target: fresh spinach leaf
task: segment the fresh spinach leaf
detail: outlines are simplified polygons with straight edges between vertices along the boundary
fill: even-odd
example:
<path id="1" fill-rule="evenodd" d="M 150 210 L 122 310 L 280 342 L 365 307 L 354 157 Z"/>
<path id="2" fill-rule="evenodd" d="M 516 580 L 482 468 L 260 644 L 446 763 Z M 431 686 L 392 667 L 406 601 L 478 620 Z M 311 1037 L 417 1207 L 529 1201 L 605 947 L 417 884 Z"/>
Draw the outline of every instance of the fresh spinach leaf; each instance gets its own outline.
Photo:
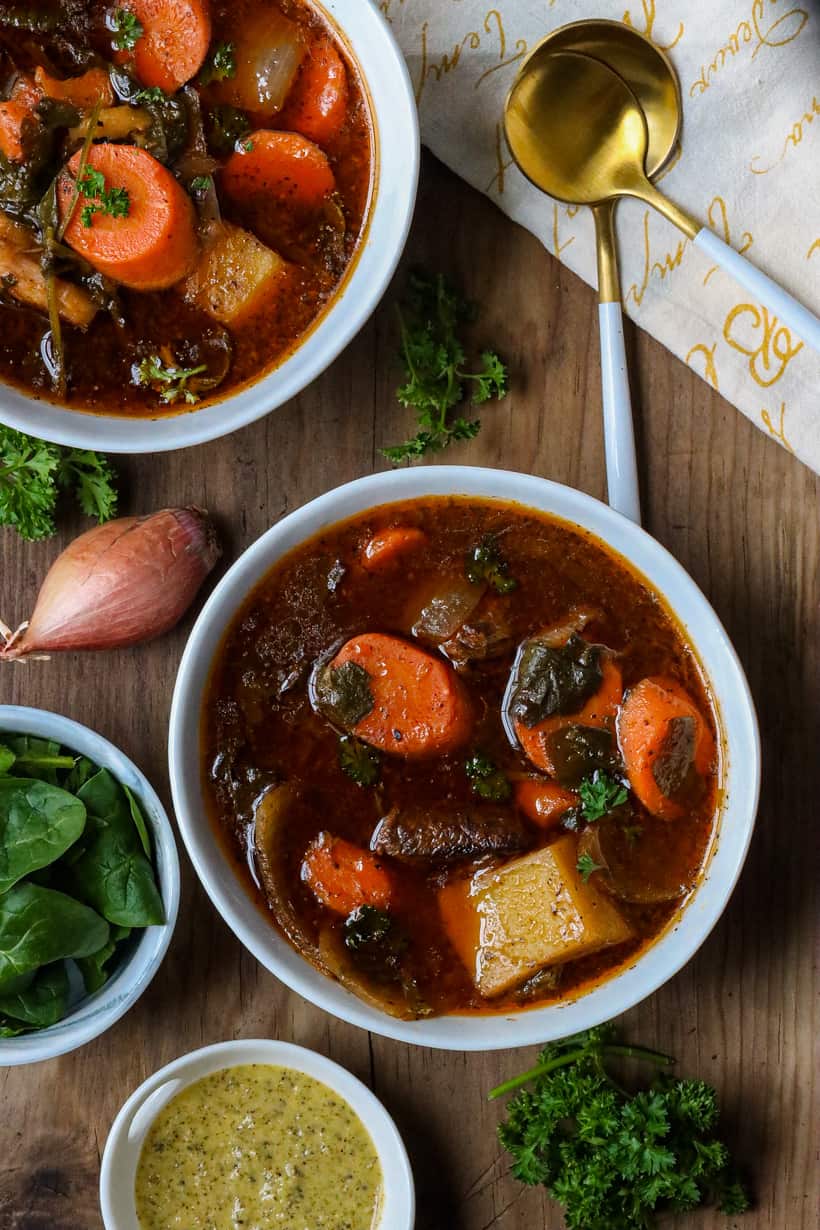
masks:
<path id="1" fill-rule="evenodd" d="M 62 788 L 76 795 L 84 784 L 99 771 L 99 767 L 87 757 L 81 756 L 74 761 L 73 767 L 62 783 Z"/>
<path id="2" fill-rule="evenodd" d="M 8 773 L 14 764 L 16 758 L 14 753 L 11 749 L 4 745 L 0 744 L 0 774 L 4 775 Z"/>
<path id="3" fill-rule="evenodd" d="M 82 833 L 86 823 L 86 810 L 82 802 L 66 791 L 41 780 L 1 777 L 0 782 L 0 895 L 29 873 L 48 866 L 63 855 Z"/>
<path id="4" fill-rule="evenodd" d="M 53 786 L 58 786 L 58 771 L 73 768 L 74 758 L 69 755 L 61 754 L 61 745 L 55 741 L 29 735 L 5 735 L 4 746 L 14 754 L 15 758 L 14 766 L 16 775 L 44 781 Z"/>
<path id="5" fill-rule="evenodd" d="M 602 682 L 601 653 L 600 648 L 585 641 L 577 635 L 572 635 L 564 646 L 554 647 L 536 635 L 526 643 L 519 659 L 511 699 L 510 710 L 513 717 L 531 728 L 552 715 L 574 713 L 581 709 L 586 700 L 598 690 Z"/>
<path id="6" fill-rule="evenodd" d="M 68 957 L 83 957 L 99 950 L 107 941 L 109 934 L 108 924 L 98 913 L 63 893 L 30 883 L 22 883 L 14 886 L 0 898 L 0 992 L 8 994 L 19 991 L 25 978 L 40 967 Z"/>
<path id="7" fill-rule="evenodd" d="M 374 707 L 374 699 L 370 684 L 370 677 L 363 667 L 352 661 L 347 661 L 337 667 L 326 666 L 319 671 L 316 678 L 315 691 L 317 705 L 330 719 L 344 729 L 348 730 L 356 726 Z"/>
<path id="8" fill-rule="evenodd" d="M 33 982 L 25 990 L 9 995 L 0 995 L 0 1015 L 39 1029 L 53 1025 L 64 1017 L 68 1005 L 69 981 L 63 960 L 39 970 Z"/>
<path id="9" fill-rule="evenodd" d="M 84 958 L 77 959 L 76 963 L 82 976 L 86 992 L 92 994 L 101 988 L 106 982 L 110 976 L 111 972 L 107 967 L 117 948 L 118 944 L 129 937 L 131 933 L 131 928 L 113 926 L 111 930 L 109 940 L 99 951 Z"/>
<path id="10" fill-rule="evenodd" d="M 83 785 L 78 794 L 88 811 L 90 838 L 82 854 L 68 871 L 67 887 L 83 901 L 94 907 L 111 923 L 128 927 L 142 927 L 162 923 L 165 917 L 161 898 L 150 862 L 143 852 L 142 841 L 124 789 L 107 769 L 102 769 Z"/>
<path id="11" fill-rule="evenodd" d="M 138 833 L 143 850 L 147 858 L 151 858 L 151 844 L 147 826 L 138 801 L 131 790 L 123 783 L 122 788 L 127 798 L 131 816 Z"/>

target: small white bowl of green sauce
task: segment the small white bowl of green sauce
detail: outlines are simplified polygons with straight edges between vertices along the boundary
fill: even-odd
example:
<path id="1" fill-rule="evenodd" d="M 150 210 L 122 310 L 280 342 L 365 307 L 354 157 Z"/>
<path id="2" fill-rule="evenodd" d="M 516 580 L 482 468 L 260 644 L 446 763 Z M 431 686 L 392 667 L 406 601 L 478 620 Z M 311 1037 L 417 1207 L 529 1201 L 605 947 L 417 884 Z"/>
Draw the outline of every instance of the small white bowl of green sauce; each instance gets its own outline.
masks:
<path id="1" fill-rule="evenodd" d="M 177 1224 L 191 1230 L 242 1224 L 269 1230 L 308 1226 L 313 1230 L 333 1230 L 341 1224 L 353 1230 L 413 1230 L 415 1203 L 412 1174 L 406 1150 L 393 1120 L 372 1092 L 347 1070 L 316 1052 L 282 1041 L 259 1039 L 219 1043 L 184 1055 L 155 1073 L 133 1093 L 114 1120 L 103 1154 L 100 1183 L 101 1209 L 106 1230 L 168 1230 Z"/>

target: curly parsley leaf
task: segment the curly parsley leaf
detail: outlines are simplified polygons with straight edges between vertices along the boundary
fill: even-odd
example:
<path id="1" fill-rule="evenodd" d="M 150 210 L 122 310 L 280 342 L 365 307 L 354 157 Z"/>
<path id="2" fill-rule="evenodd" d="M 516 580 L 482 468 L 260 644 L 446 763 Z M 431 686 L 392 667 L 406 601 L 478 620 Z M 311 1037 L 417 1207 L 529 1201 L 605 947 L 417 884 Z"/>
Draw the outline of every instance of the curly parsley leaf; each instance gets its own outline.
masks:
<path id="1" fill-rule="evenodd" d="M 465 567 L 466 579 L 474 584 L 488 583 L 501 595 L 507 594 L 516 589 L 518 582 L 508 574 L 508 563 L 504 558 L 494 535 L 488 534 L 468 552 Z"/>
<path id="2" fill-rule="evenodd" d="M 494 765 L 492 761 L 481 752 L 476 752 L 465 762 L 465 773 L 470 780 L 473 792 L 482 799 L 498 802 L 505 801 L 510 798 L 512 791 L 511 785 L 506 775 Z"/>
<path id="3" fill-rule="evenodd" d="M 381 761 L 378 752 L 353 736 L 345 735 L 339 738 L 339 761 L 342 771 L 359 786 L 368 787 L 378 784 L 381 777 Z"/>
<path id="4" fill-rule="evenodd" d="M 157 391 L 163 404 L 174 404 L 181 400 L 187 404 L 195 404 L 200 400 L 199 395 L 188 386 L 188 382 L 193 378 L 207 372 L 207 364 L 201 364 L 191 368 L 186 368 L 164 364 L 158 355 L 152 355 L 143 359 L 132 367 L 132 378 L 137 386 L 150 387 Z"/>
<path id="5" fill-rule="evenodd" d="M 237 70 L 235 52 L 235 45 L 231 42 L 220 42 L 215 47 L 211 56 L 198 75 L 198 84 L 205 85 L 235 77 Z"/>
<path id="6" fill-rule="evenodd" d="M 81 210 L 81 221 L 85 228 L 91 227 L 94 214 L 99 213 L 113 217 L 126 217 L 130 209 L 130 199 L 128 190 L 122 187 L 106 188 L 104 174 L 90 167 L 85 170 L 79 181 L 80 191 L 85 202 Z"/>
<path id="7" fill-rule="evenodd" d="M 456 441 L 474 438 L 480 430 L 480 421 L 450 415 L 470 391 L 473 405 L 480 405 L 493 398 L 502 399 L 506 392 L 507 370 L 497 353 L 489 350 L 482 352 L 478 371 L 466 370 L 466 353 L 459 332 L 461 326 L 473 320 L 476 312 L 440 274 L 432 276 L 422 271 L 412 271 L 409 276 L 405 296 L 398 309 L 401 343 L 401 356 L 407 380 L 396 392 L 400 404 L 415 409 L 419 427 L 417 434 L 403 443 L 382 450 L 383 455 L 394 464 L 418 458 L 429 452 L 441 451 Z"/>
<path id="8" fill-rule="evenodd" d="M 611 1076 L 607 1065 L 623 1056 L 652 1062 L 660 1071 L 675 1062 L 670 1057 L 645 1048 L 619 1044 L 611 1024 L 546 1046 L 535 1068 L 491 1091 L 492 1098 L 521 1088 L 509 1105 L 507 1119 L 499 1128 L 499 1138 L 513 1158 L 513 1172 L 524 1184 L 543 1184 L 563 1206 L 568 1230 L 648 1230 L 663 1213 L 692 1209 L 713 1200 L 725 1214 L 738 1214 L 750 1206 L 747 1193 L 738 1180 L 726 1145 L 713 1135 L 718 1116 L 716 1091 L 704 1081 L 677 1079 L 664 1070 L 645 1088 L 629 1094 Z"/>
<path id="9" fill-rule="evenodd" d="M 35 540 L 51 536 L 55 531 L 55 512 L 59 490 L 72 491 L 83 512 L 102 521 L 114 516 L 116 509 L 115 475 L 106 459 L 91 451 L 64 448 L 26 435 L 11 428 L 0 426 L 0 524 L 15 528 L 24 539 Z"/>
<path id="10" fill-rule="evenodd" d="M 584 778 L 577 787 L 581 802 L 582 818 L 589 823 L 599 820 L 627 801 L 628 791 L 624 783 L 607 773 L 596 769 L 591 777 Z"/>
<path id="11" fill-rule="evenodd" d="M 132 51 L 144 33 L 144 28 L 133 11 L 127 8 L 123 7 L 115 9 L 110 20 L 110 27 L 114 34 L 113 45 L 116 50 L 125 51 Z"/>
<path id="12" fill-rule="evenodd" d="M 593 859 L 589 853 L 585 851 L 579 857 L 576 864 L 576 869 L 579 873 L 584 883 L 588 882 L 592 874 L 603 869 L 603 865 L 597 864 Z"/>

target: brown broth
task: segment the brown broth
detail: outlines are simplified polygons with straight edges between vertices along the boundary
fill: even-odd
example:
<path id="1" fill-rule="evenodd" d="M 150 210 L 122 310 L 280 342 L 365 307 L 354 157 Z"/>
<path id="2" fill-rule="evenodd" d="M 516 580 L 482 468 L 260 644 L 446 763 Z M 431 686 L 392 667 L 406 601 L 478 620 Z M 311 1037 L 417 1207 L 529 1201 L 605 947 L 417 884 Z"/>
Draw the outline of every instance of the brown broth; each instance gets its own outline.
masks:
<path id="1" fill-rule="evenodd" d="M 366 222 L 371 197 L 374 159 L 374 133 L 366 91 L 359 69 L 338 36 L 308 0 L 217 0 L 212 5 L 213 30 L 212 45 L 227 40 L 243 21 L 263 8 L 279 10 L 311 30 L 331 33 L 347 67 L 349 86 L 347 117 L 341 131 L 324 148 L 333 169 L 346 228 L 342 254 L 310 253 L 295 259 L 287 293 L 272 296 L 236 327 L 229 328 L 234 353 L 229 373 L 211 397 L 203 396 L 193 410 L 231 395 L 273 370 L 290 355 L 328 308 L 353 262 Z M 156 418 L 193 409 L 184 405 L 162 406 L 155 391 L 134 386 L 130 370 L 135 360 L 170 343 L 173 349 L 214 333 L 214 321 L 203 311 L 185 304 L 173 287 L 160 292 L 119 291 L 127 328 L 121 329 L 101 310 L 85 333 L 68 327 L 63 329 L 69 383 L 67 396 L 58 403 L 94 413 Z M 42 315 L 9 301 L 0 303 L 0 379 L 35 397 L 56 401 L 41 355 L 41 342 L 48 323 Z M 221 199 L 224 217 L 255 230 L 272 248 L 277 246 L 274 235 L 266 233 L 265 218 L 238 212 Z M 14 49 L 16 66 L 30 70 L 39 59 L 29 40 L 20 39 Z M 98 38 L 101 50 L 108 40 Z"/>
<path id="2" fill-rule="evenodd" d="M 698 663 L 669 609 L 629 566 L 589 533 L 513 504 L 460 497 L 432 497 L 383 506 L 334 526 L 286 555 L 252 591 L 227 631 L 212 668 L 202 716 L 202 775 L 211 821 L 245 886 L 277 925 L 249 869 L 248 836 L 254 801 L 266 786 L 285 781 L 299 784 L 309 815 L 289 830 L 286 862 L 291 901 L 307 934 L 329 916 L 300 882 L 299 866 L 307 844 L 324 828 L 366 848 L 379 817 L 401 802 L 467 804 L 475 802 L 463 765 L 467 753 L 477 746 L 507 773 L 532 773 L 532 766 L 506 736 L 499 709 L 514 654 L 472 665 L 463 677 L 480 713 L 470 748 L 442 760 L 409 762 L 385 755 L 380 788 L 365 791 L 345 776 L 338 763 L 338 734 L 310 707 L 306 677 L 315 660 L 349 637 L 365 630 L 409 634 L 408 609 L 434 576 L 463 576 L 465 554 L 486 533 L 496 534 L 519 586 L 505 600 L 517 642 L 564 617 L 574 604 L 594 605 L 605 613 L 595 626 L 595 637 L 617 651 L 626 689 L 648 675 L 669 675 L 686 687 L 716 735 L 714 711 Z M 537 1001 L 570 997 L 622 967 L 663 932 L 697 882 L 708 853 L 720 799 L 716 772 L 698 805 L 683 820 L 667 825 L 670 852 L 684 890 L 676 900 L 653 906 L 617 904 L 636 932 L 636 941 L 565 965 L 559 989 Z M 522 1007 L 513 994 L 491 1002 L 480 997 L 442 930 L 435 893 L 442 880 L 442 869 L 418 870 L 396 865 L 402 886 L 401 914 L 410 937 L 412 966 L 424 999 L 438 1012 L 505 1011 Z M 396 573 L 368 575 L 357 562 L 370 535 L 395 524 L 419 526 L 428 543 Z M 340 561 L 346 571 L 335 588 L 329 588 L 329 572 Z M 534 834 L 536 847 L 562 834 L 560 830 Z M 463 865 L 443 875 L 464 875 Z"/>

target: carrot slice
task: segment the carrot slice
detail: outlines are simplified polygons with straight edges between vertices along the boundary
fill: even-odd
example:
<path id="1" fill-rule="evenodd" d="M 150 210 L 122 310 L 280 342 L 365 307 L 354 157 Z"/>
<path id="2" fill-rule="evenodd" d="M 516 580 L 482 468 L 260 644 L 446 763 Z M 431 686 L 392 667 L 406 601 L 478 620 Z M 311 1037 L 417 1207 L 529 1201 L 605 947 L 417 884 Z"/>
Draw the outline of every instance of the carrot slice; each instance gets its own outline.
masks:
<path id="1" fill-rule="evenodd" d="M 80 108 L 91 108 L 98 102 L 107 107 L 112 106 L 114 102 L 114 93 L 107 72 L 101 68 L 91 68 L 80 76 L 69 78 L 62 80 L 51 76 L 39 65 L 35 70 L 35 80 L 37 88 L 46 96 L 52 99 L 66 101 Z"/>
<path id="2" fill-rule="evenodd" d="M 88 167 L 104 175 L 106 189 L 119 188 L 128 192 L 128 210 L 124 216 L 114 216 L 101 212 L 95 213 L 87 227 L 82 219 L 83 205 L 88 201 L 81 195 L 65 230 L 65 241 L 97 269 L 123 285 L 140 290 L 164 289 L 176 283 L 192 271 L 198 256 L 194 209 L 189 197 L 170 172 L 146 151 L 135 146 L 106 144 L 93 145 L 88 154 Z M 61 220 L 65 219 L 71 204 L 80 158 L 78 151 L 58 179 L 58 203 Z"/>
<path id="3" fill-rule="evenodd" d="M 369 851 L 324 831 L 310 844 L 305 854 L 301 870 L 301 878 L 320 903 L 332 910 L 346 916 L 362 905 L 369 905 L 384 909 L 390 904 L 394 890 L 393 879 L 379 858 Z"/>
<path id="4" fill-rule="evenodd" d="M 473 719 L 472 709 L 462 683 L 446 662 L 397 637 L 369 632 L 349 640 L 330 663 L 331 670 L 348 662 L 358 663 L 368 675 L 373 707 L 352 729 L 356 735 L 377 748 L 409 759 L 445 756 L 469 740 Z"/>
<path id="5" fill-rule="evenodd" d="M 514 794 L 516 804 L 528 819 L 545 829 L 555 827 L 566 813 L 579 802 L 578 794 L 565 789 L 553 782 L 530 779 L 516 783 Z"/>
<path id="6" fill-rule="evenodd" d="M 262 198 L 269 198 L 308 209 L 316 209 L 335 188 L 335 178 L 326 155 L 319 147 L 297 133 L 263 130 L 252 132 L 240 148 L 228 158 L 221 171 L 221 183 L 227 194 L 240 203 Z"/>
<path id="7" fill-rule="evenodd" d="M 552 775 L 556 772 L 546 744 L 547 736 L 568 725 L 584 725 L 602 729 L 609 726 L 617 714 L 623 695 L 622 675 L 619 668 L 611 658 L 604 658 L 601 665 L 602 681 L 598 690 L 577 713 L 569 715 L 554 715 L 530 728 L 520 721 L 514 723 L 516 735 L 524 753 L 537 768 Z"/>
<path id="8" fill-rule="evenodd" d="M 424 546 L 427 540 L 426 536 L 422 530 L 413 527 L 399 526 L 387 529 L 373 536 L 367 543 L 363 551 L 362 562 L 366 571 L 375 572 L 389 568 L 401 562 L 408 555 Z"/>
<path id="9" fill-rule="evenodd" d="M 25 157 L 25 150 L 23 141 L 25 124 L 33 121 L 32 111 L 24 102 L 13 99 L 0 103 L 0 151 L 11 161 L 22 161 Z"/>
<path id="10" fill-rule="evenodd" d="M 116 51 L 113 57 L 117 63 L 132 63 L 142 85 L 159 88 L 171 94 L 194 77 L 206 59 L 211 38 L 211 20 L 208 0 L 126 0 L 125 6 L 134 14 L 143 31 L 132 51 Z"/>
<path id="11" fill-rule="evenodd" d="M 705 721 L 688 693 L 672 679 L 650 676 L 630 690 L 618 716 L 617 729 L 619 744 L 632 789 L 648 811 L 662 819 L 675 819 L 685 814 L 685 807 L 674 797 L 684 783 L 691 767 L 702 777 L 708 775 L 714 764 L 716 752 L 714 739 Z"/>
<path id="12" fill-rule="evenodd" d="M 282 128 L 298 132 L 320 145 L 325 145 L 337 135 L 346 118 L 348 98 L 348 80 L 346 67 L 331 39 L 323 36 L 312 44 L 302 64 L 279 118 Z"/>

